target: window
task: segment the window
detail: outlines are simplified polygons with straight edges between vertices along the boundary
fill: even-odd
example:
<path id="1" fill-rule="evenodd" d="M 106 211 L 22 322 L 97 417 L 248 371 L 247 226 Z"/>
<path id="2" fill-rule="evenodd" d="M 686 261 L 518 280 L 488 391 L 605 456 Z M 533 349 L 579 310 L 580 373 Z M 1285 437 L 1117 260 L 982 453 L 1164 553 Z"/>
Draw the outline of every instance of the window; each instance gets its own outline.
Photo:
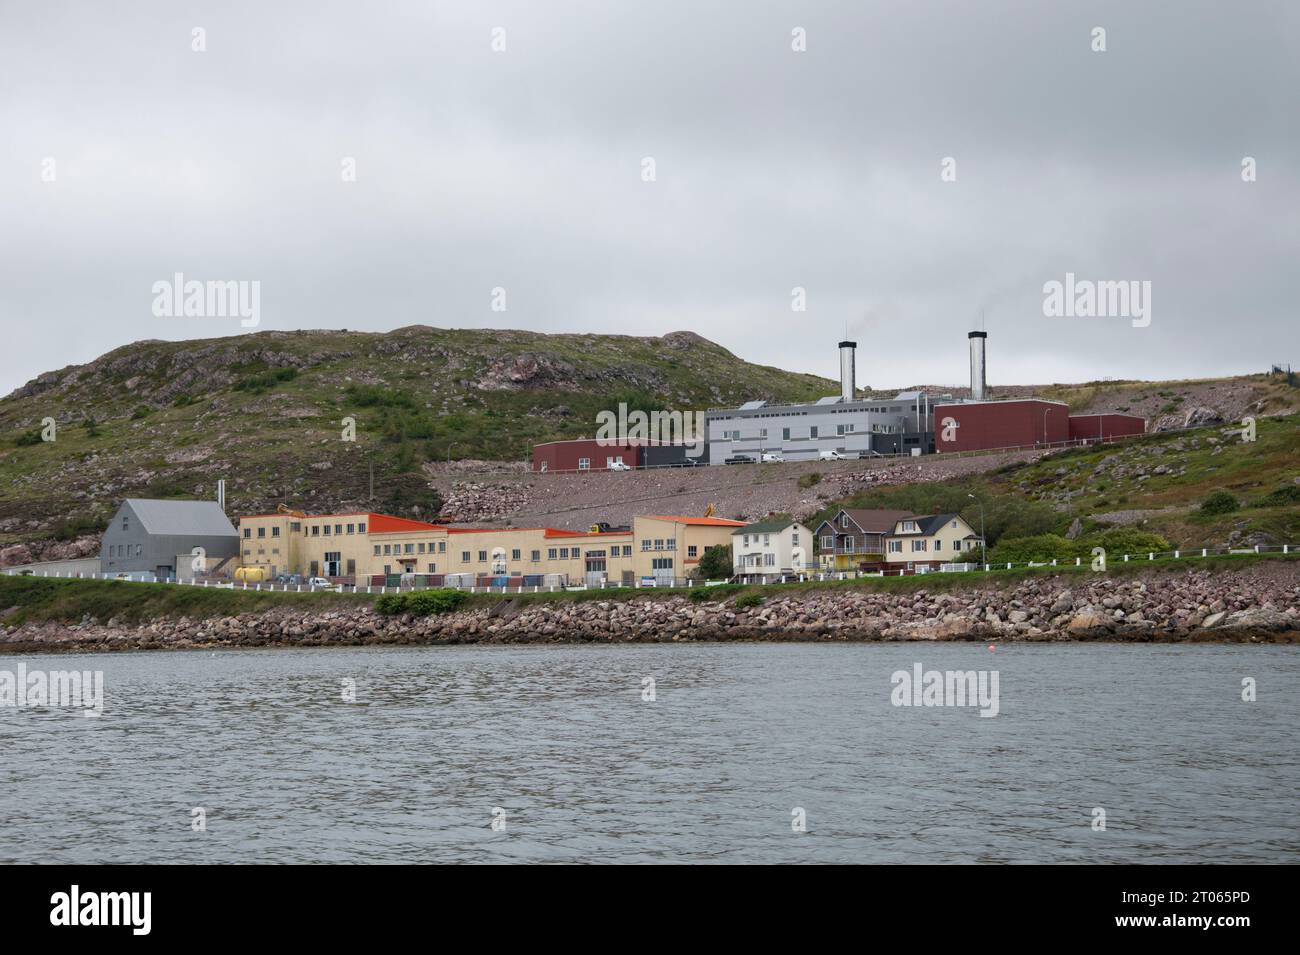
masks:
<path id="1" fill-rule="evenodd" d="M 530 558 L 532 562 L 540 562 L 540 550 L 532 550 Z"/>
<path id="2" fill-rule="evenodd" d="M 521 549 L 512 549 L 512 560 L 516 560 L 516 561 L 521 559 Z"/>
<path id="3" fill-rule="evenodd" d="M 461 556 L 461 563 L 469 563 L 471 555 L 469 551 L 462 551 Z"/>
<path id="4" fill-rule="evenodd" d="M 799 533 L 796 531 L 792 531 L 791 540 L 793 546 L 799 546 L 800 544 Z"/>
<path id="5" fill-rule="evenodd" d="M 386 556 L 391 555 L 391 544 L 383 544 L 383 554 Z M 376 545 L 376 551 L 378 551 L 378 545 Z"/>
<path id="6" fill-rule="evenodd" d="M 840 527 L 843 529 L 847 529 L 849 522 L 849 518 L 847 514 L 841 514 L 840 519 Z"/>
<path id="7" fill-rule="evenodd" d="M 922 552 L 927 550 L 927 541 L 924 539 L 912 540 L 912 552 Z"/>
<path id="8" fill-rule="evenodd" d="M 274 539 L 280 537 L 280 528 L 278 525 L 272 527 L 271 531 L 271 535 Z"/>
<path id="9" fill-rule="evenodd" d="M 355 523 L 348 523 L 346 526 L 346 533 L 350 535 L 355 533 Z"/>
<path id="10" fill-rule="evenodd" d="M 440 541 L 439 544 L 439 553 L 446 553 L 446 541 Z"/>
<path id="11" fill-rule="evenodd" d="M 818 426 L 811 426 L 809 430 L 809 435 L 810 439 L 816 439 L 818 436 Z"/>
<path id="12" fill-rule="evenodd" d="M 381 556 L 381 547 L 379 544 L 375 544 L 373 548 L 373 556 Z"/>
<path id="13" fill-rule="evenodd" d="M 586 470 L 590 469 L 590 458 L 580 458 L 578 462 L 578 470 Z"/>
<path id="14" fill-rule="evenodd" d="M 688 545 L 688 557 L 693 558 L 698 556 L 698 545 Z"/>
<path id="15" fill-rule="evenodd" d="M 908 533 L 917 532 L 919 528 L 915 521 L 904 521 L 902 525 L 902 532 Z"/>
<path id="16" fill-rule="evenodd" d="M 487 550 L 479 550 L 478 553 L 478 562 L 487 562 Z"/>
<path id="17" fill-rule="evenodd" d="M 366 523 L 362 522 L 357 524 L 357 531 L 362 534 L 366 533 Z"/>
<path id="18" fill-rule="evenodd" d="M 252 531 L 251 527 L 245 527 L 243 530 L 243 534 L 244 538 L 249 539 L 252 535 Z"/>
<path id="19" fill-rule="evenodd" d="M 312 525 L 311 530 L 311 536 L 320 536 L 320 525 Z"/>
<path id="20" fill-rule="evenodd" d="M 257 538 L 266 538 L 266 526 L 259 526 L 257 529 Z"/>
<path id="21" fill-rule="evenodd" d="M 569 548 L 565 547 L 560 549 L 560 559 L 568 559 L 569 555 Z"/>
<path id="22" fill-rule="evenodd" d="M 758 438 L 763 439 L 767 439 L 767 428 L 763 428 L 759 430 Z"/>
<path id="23" fill-rule="evenodd" d="M 652 568 L 656 570 L 669 569 L 673 569 L 673 558 L 669 557 L 661 557 L 652 559 Z"/>
<path id="24" fill-rule="evenodd" d="M 342 535 L 343 531 L 343 524 L 334 524 L 334 533 L 337 535 Z"/>
<path id="25" fill-rule="evenodd" d="M 958 522 L 955 520 L 951 522 L 951 528 L 956 529 L 958 526 Z"/>
<path id="26" fill-rule="evenodd" d="M 641 549 L 643 552 L 651 550 L 652 546 L 652 541 L 649 539 L 642 539 L 640 543 L 641 543 Z"/>
<path id="27" fill-rule="evenodd" d="M 771 567 L 775 566 L 775 554 L 769 552 L 764 554 L 764 562 L 765 566 Z"/>
<path id="28" fill-rule="evenodd" d="M 664 539 L 654 539 L 654 550 L 664 550 Z"/>
<path id="29" fill-rule="evenodd" d="M 289 526 L 290 532 L 293 533 L 301 532 L 302 528 L 301 522 L 291 522 Z"/>
<path id="30" fill-rule="evenodd" d="M 763 536 L 763 546 L 766 547 L 770 546 L 770 534 L 766 532 Z"/>
<path id="31" fill-rule="evenodd" d="M 405 543 L 403 550 L 404 554 L 412 554 L 415 552 L 414 543 Z"/>
<path id="32" fill-rule="evenodd" d="M 548 560 L 557 560 L 557 548 L 548 548 Z"/>
<path id="33" fill-rule="evenodd" d="M 331 525 L 326 524 L 328 525 L 324 525 L 324 531 L 323 529 L 324 536 L 331 536 Z"/>
<path id="34" fill-rule="evenodd" d="M 632 556 L 633 550 L 632 545 L 625 545 L 623 548 L 623 555 L 628 557 Z"/>
<path id="35" fill-rule="evenodd" d="M 832 550 L 834 547 L 834 539 L 833 535 L 823 535 L 821 538 L 821 543 L 820 545 L 823 550 Z"/>
<path id="36" fill-rule="evenodd" d="M 426 544 L 423 542 L 418 542 L 418 553 L 421 554 L 425 553 Z"/>
<path id="37" fill-rule="evenodd" d="M 571 549 L 571 559 L 579 559 L 581 555 L 580 548 L 576 547 Z"/>
<path id="38" fill-rule="evenodd" d="M 666 539 L 665 544 L 665 550 L 675 550 L 676 546 L 676 539 L 675 538 L 671 539 Z"/>
<path id="39" fill-rule="evenodd" d="M 436 563 L 430 562 L 427 566 L 428 573 L 436 573 Z"/>
<path id="40" fill-rule="evenodd" d="M 122 530 L 124 531 L 128 530 L 129 525 L 128 516 L 123 514 L 122 521 Z"/>
<path id="41" fill-rule="evenodd" d="M 787 427 L 782 429 L 782 435 L 783 441 L 790 441 L 790 428 Z"/>
<path id="42" fill-rule="evenodd" d="M 902 540 L 888 540 L 888 549 L 890 553 L 902 553 Z"/>

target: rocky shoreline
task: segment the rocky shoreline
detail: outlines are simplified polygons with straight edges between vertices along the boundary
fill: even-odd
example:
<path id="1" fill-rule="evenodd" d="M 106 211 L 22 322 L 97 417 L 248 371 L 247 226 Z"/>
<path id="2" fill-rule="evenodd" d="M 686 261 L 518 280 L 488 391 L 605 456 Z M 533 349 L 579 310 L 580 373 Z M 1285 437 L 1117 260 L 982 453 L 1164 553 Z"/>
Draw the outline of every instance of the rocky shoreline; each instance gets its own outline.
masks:
<path id="1" fill-rule="evenodd" d="M 437 617 L 385 616 L 367 607 L 311 611 L 282 607 L 230 617 L 159 619 L 133 626 L 87 619 L 78 624 L 33 623 L 0 631 L 0 652 L 61 652 L 238 647 L 672 642 L 693 641 L 943 641 L 1048 642 L 1055 641 L 1300 643 L 1300 562 L 1269 562 L 1238 570 L 1149 571 L 1121 576 L 1060 574 L 946 590 L 887 591 L 849 588 L 773 589 L 758 606 L 736 608 L 735 597 L 717 601 L 648 594 L 625 600 L 500 600 Z"/>

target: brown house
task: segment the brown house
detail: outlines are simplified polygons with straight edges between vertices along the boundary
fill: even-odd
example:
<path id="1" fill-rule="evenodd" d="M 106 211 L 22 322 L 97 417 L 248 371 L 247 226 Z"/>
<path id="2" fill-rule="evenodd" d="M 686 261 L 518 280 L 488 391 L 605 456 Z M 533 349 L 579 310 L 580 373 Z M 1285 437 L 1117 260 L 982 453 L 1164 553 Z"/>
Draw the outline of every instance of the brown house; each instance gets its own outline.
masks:
<path id="1" fill-rule="evenodd" d="M 825 571 L 880 570 L 886 562 L 886 538 L 892 534 L 898 521 L 913 516 L 909 511 L 882 509 L 843 508 L 816 528 L 814 534 L 819 566 Z"/>

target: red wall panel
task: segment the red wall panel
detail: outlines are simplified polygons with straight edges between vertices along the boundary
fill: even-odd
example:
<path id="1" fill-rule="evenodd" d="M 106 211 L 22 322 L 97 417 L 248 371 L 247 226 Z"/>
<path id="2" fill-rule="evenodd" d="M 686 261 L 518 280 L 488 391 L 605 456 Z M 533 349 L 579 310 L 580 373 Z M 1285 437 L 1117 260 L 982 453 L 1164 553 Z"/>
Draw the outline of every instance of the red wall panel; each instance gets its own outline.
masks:
<path id="1" fill-rule="evenodd" d="M 1075 415 L 1069 417 L 1069 436 L 1071 440 L 1094 440 L 1141 434 L 1145 433 L 1146 422 L 1144 418 L 1132 415 L 1111 413 L 1113 414 Z"/>
<path id="2" fill-rule="evenodd" d="M 547 471 L 559 471 L 578 470 L 581 458 L 589 459 L 591 470 L 607 470 L 607 459 L 621 457 L 624 463 L 632 467 L 642 467 L 642 446 L 632 442 L 623 442 L 603 445 L 594 438 L 552 442 L 534 446 L 533 471 L 540 471 L 545 463 Z"/>
<path id="3" fill-rule="evenodd" d="M 1037 399 L 935 405 L 935 448 L 939 453 L 1042 445 L 1063 443 L 1069 439 L 1069 422 L 1068 405 Z"/>

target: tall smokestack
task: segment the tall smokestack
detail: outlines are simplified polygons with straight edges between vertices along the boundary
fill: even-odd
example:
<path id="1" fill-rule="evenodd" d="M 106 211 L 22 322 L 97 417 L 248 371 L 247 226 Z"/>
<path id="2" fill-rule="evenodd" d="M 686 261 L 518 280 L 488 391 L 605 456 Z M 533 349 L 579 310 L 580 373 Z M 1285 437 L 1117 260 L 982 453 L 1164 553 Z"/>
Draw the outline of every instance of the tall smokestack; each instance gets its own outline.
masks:
<path id="1" fill-rule="evenodd" d="M 839 345 L 841 378 L 841 397 L 843 401 L 850 402 L 856 399 L 856 383 L 855 356 L 856 342 L 850 341 L 841 341 Z"/>
<path id="2" fill-rule="evenodd" d="M 983 331 L 972 331 L 968 334 L 970 354 L 970 384 L 971 396 L 973 400 L 984 400 L 987 396 L 985 356 L 987 333 Z"/>
<path id="3" fill-rule="evenodd" d="M 221 509 L 225 511 L 226 506 L 225 479 L 219 479 L 217 482 L 217 501 Z"/>

